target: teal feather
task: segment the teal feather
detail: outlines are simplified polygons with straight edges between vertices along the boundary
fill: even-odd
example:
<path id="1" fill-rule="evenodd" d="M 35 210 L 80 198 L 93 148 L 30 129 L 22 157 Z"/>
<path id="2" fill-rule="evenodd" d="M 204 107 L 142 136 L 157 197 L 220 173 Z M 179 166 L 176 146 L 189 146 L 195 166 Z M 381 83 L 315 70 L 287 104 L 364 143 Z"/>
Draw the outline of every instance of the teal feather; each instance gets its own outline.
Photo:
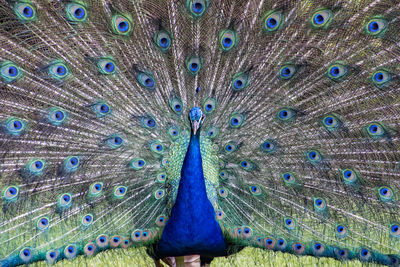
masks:
<path id="1" fill-rule="evenodd" d="M 361 262 L 398 266 L 400 261 L 399 94 L 399 20 L 400 4 L 391 0 L 318 0 L 313 1 L 263 0 L 96 1 L 88 0 L 45 1 L 31 0 L 0 1 L 0 266 L 13 266 L 42 261 L 52 264 L 63 259 L 73 260 L 79 255 L 92 256 L 114 248 L 146 247 L 148 255 L 157 261 L 165 257 L 201 253 L 202 263 L 209 263 L 214 257 L 232 255 L 246 246 L 298 255 L 333 258 L 342 261 L 357 259 Z M 189 233 L 197 233 L 197 241 Z"/>

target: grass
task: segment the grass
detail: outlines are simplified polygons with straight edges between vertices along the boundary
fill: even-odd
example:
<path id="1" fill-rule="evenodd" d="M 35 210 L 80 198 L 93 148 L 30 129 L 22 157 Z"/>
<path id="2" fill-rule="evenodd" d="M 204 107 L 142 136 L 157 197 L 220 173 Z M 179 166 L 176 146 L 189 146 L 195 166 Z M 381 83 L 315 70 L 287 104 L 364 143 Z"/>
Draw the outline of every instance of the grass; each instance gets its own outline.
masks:
<path id="1" fill-rule="evenodd" d="M 339 266 L 367 266 L 356 260 L 344 262 L 342 262 L 329 258 L 316 258 L 309 256 L 297 256 L 285 253 L 264 250 L 253 248 L 246 248 L 240 252 L 226 258 L 215 258 L 211 264 L 212 267 L 227 266 L 225 267 L 258 266 L 277 266 L 281 267 L 300 266 L 322 266 L 326 267 Z M 110 266 L 114 267 L 137 266 L 154 266 L 153 260 L 149 257 L 147 255 L 144 248 L 131 248 L 129 249 L 122 249 L 110 250 L 100 253 L 93 257 L 80 256 L 73 260 L 63 260 L 54 265 L 56 267 L 96 266 Z M 47 267 L 46 263 L 40 262 L 42 263 L 35 263 L 34 266 Z M 380 266 L 380 265 L 368 263 L 368 266 Z"/>

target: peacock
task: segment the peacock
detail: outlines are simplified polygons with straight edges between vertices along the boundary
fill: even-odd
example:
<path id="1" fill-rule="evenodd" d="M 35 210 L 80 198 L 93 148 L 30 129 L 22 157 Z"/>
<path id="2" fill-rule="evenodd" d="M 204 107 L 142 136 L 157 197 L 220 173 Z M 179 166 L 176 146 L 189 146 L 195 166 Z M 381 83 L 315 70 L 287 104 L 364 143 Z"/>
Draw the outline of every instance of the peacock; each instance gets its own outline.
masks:
<path id="1" fill-rule="evenodd" d="M 9 0 L 0 0 L 0 266 L 7 267 L 42 261 L 52 264 L 65 259 L 73 260 L 80 255 L 92 256 L 110 249 L 142 247 L 155 262 L 168 258 L 199 254 L 203 266 L 217 257 L 232 255 L 247 247 L 251 247 L 294 254 L 399 266 L 400 258 L 400 2 L 396 0 Z"/>

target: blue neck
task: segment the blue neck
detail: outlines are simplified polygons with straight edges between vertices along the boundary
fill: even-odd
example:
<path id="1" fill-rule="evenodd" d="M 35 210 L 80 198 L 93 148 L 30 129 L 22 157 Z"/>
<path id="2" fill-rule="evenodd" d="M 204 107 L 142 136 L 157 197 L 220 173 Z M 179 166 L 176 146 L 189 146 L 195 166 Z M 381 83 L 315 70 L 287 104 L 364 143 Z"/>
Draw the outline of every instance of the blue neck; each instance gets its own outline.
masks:
<path id="1" fill-rule="evenodd" d="M 221 230 L 215 218 L 215 211 L 207 196 L 202 165 L 202 160 L 200 150 L 199 130 L 196 135 L 192 134 L 187 152 L 181 170 L 181 177 L 176 200 L 172 210 L 171 215 L 164 229 L 161 240 L 158 247 L 159 249 L 158 253 L 160 257 L 198 254 L 210 256 L 214 256 L 223 255 L 226 247 Z"/>

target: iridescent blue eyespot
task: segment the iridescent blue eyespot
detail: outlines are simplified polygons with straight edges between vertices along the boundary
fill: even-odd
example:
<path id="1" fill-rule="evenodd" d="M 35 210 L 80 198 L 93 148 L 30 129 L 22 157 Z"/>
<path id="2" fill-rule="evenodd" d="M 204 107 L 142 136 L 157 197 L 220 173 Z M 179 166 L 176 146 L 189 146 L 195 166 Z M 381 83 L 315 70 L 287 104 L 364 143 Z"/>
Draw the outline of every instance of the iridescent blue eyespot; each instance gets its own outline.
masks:
<path id="1" fill-rule="evenodd" d="M 279 110 L 278 111 L 276 115 L 277 119 L 282 122 L 288 122 L 294 120 L 294 119 L 296 116 L 296 111 L 294 109 L 290 108 L 283 108 Z"/>
<path id="2" fill-rule="evenodd" d="M 20 250 L 19 257 L 24 263 L 29 263 L 31 260 L 33 256 L 33 253 L 31 248 L 24 248 Z"/>
<path id="3" fill-rule="evenodd" d="M 335 81 L 338 81 L 345 77 L 348 71 L 346 66 L 340 63 L 335 63 L 328 68 L 327 74 L 329 78 Z"/>
<path id="4" fill-rule="evenodd" d="M 7 119 L 4 124 L 4 127 L 7 133 L 14 136 L 18 136 L 22 134 L 24 131 L 26 127 L 26 125 L 24 121 L 18 118 L 12 117 L 11 117 Z"/>
<path id="5" fill-rule="evenodd" d="M 291 64 L 286 64 L 288 65 L 283 65 L 280 70 L 279 74 L 281 79 L 287 80 L 288 79 L 292 78 L 296 72 L 296 68 L 295 66 Z"/>
<path id="6" fill-rule="evenodd" d="M 102 57 L 104 58 L 100 58 L 97 62 L 97 67 L 100 73 L 106 75 L 115 74 L 116 72 L 116 65 L 114 61 L 111 57 Z"/>
<path id="7" fill-rule="evenodd" d="M 148 129 L 154 129 L 156 126 L 156 122 L 153 117 L 147 116 L 149 117 L 143 117 L 141 120 L 141 122 L 142 126 Z"/>
<path id="8" fill-rule="evenodd" d="M 278 11 L 270 11 L 264 16 L 263 23 L 263 28 L 268 32 L 274 32 L 281 28 L 282 25 L 284 21 L 284 18 L 282 13 Z"/>
<path id="9" fill-rule="evenodd" d="M 233 77 L 232 86 L 233 90 L 236 91 L 241 91 L 245 89 L 249 84 L 249 75 L 250 74 L 241 72 L 237 74 Z"/>
<path id="10" fill-rule="evenodd" d="M 113 134 L 108 137 L 106 142 L 108 146 L 112 149 L 116 149 L 119 148 L 124 145 L 124 140 L 120 135 L 116 134 Z"/>
<path id="11" fill-rule="evenodd" d="M 129 162 L 128 167 L 134 170 L 139 170 L 143 169 L 146 165 L 146 161 L 144 159 L 140 158 L 135 158 Z"/>
<path id="12" fill-rule="evenodd" d="M 72 259 L 76 257 L 77 253 L 77 249 L 75 245 L 67 245 L 64 250 L 64 256 L 68 259 Z"/>
<path id="13" fill-rule="evenodd" d="M 72 203 L 72 195 L 69 193 L 63 193 L 65 194 L 61 194 L 58 198 L 57 206 L 60 211 L 62 211 L 71 207 Z"/>
<path id="14" fill-rule="evenodd" d="M 231 49 L 237 45 L 237 41 L 238 41 L 236 32 L 235 32 L 231 30 L 225 30 L 219 33 L 219 39 L 222 50 L 226 52 L 231 50 Z"/>
<path id="15" fill-rule="evenodd" d="M 153 75 L 149 72 L 138 72 L 137 79 L 137 80 L 141 86 L 149 90 L 154 90 L 155 88 L 155 81 Z"/>
<path id="16" fill-rule="evenodd" d="M 396 223 L 397 224 L 391 224 L 389 230 L 390 228 L 390 232 L 391 236 L 398 238 L 400 237 L 400 225 Z"/>
<path id="17" fill-rule="evenodd" d="M 99 101 L 94 104 L 93 105 L 93 111 L 95 112 L 96 116 L 100 118 L 103 117 L 107 116 L 107 115 L 111 114 L 112 111 L 110 107 L 106 102 L 103 101 Z"/>
<path id="18" fill-rule="evenodd" d="M 170 35 L 167 31 L 163 30 L 159 31 L 158 31 L 154 37 L 154 41 L 156 45 L 159 49 L 160 50 L 165 53 L 166 52 L 167 52 L 171 45 L 171 39 Z"/>
<path id="19" fill-rule="evenodd" d="M 392 75 L 389 71 L 382 69 L 378 69 L 380 70 L 375 71 L 371 76 L 372 83 L 376 86 L 380 88 L 385 87 L 392 79 Z"/>
<path id="20" fill-rule="evenodd" d="M 171 98 L 169 102 L 170 107 L 175 114 L 180 115 L 182 112 L 183 108 L 183 104 L 180 98 L 176 97 L 172 98 Z"/>
<path id="21" fill-rule="evenodd" d="M 82 4 L 77 2 L 72 2 L 67 5 L 65 10 L 67 19 L 71 22 L 75 22 L 75 23 L 79 22 L 83 22 L 86 21 L 87 17 L 86 7 Z"/>
<path id="22" fill-rule="evenodd" d="M 306 152 L 306 154 L 308 161 L 312 164 L 317 164 L 321 162 L 322 162 L 322 156 L 319 151 L 315 150 L 310 150 Z"/>
<path id="23" fill-rule="evenodd" d="M 69 75 L 70 73 L 68 68 L 65 63 L 60 60 L 57 60 L 48 66 L 48 67 L 47 71 L 50 77 L 57 80 L 62 80 L 66 79 Z"/>
<path id="24" fill-rule="evenodd" d="M 347 231 L 346 226 L 338 224 L 340 225 L 336 225 L 335 232 L 336 236 L 339 238 L 343 238 L 347 236 Z"/>
<path id="25" fill-rule="evenodd" d="M 236 113 L 235 113 L 230 116 L 230 126 L 233 128 L 240 128 L 243 124 L 245 120 L 245 119 L 244 115 Z"/>
<path id="26" fill-rule="evenodd" d="M 91 214 L 87 214 L 83 216 L 81 220 L 81 223 L 83 227 L 87 227 L 91 225 L 93 222 L 93 215 Z"/>
<path id="27" fill-rule="evenodd" d="M 194 18 L 198 18 L 202 16 L 206 10 L 209 4 L 209 0 L 186 0 L 186 6 L 189 11 Z"/>
<path id="28" fill-rule="evenodd" d="M 0 75 L 3 81 L 7 83 L 12 82 L 16 80 L 22 76 L 22 72 L 19 67 L 12 62 L 10 61 L 3 61 L 5 62 L 0 62 Z"/>
<path id="29" fill-rule="evenodd" d="M 133 24 L 131 18 L 127 16 L 124 16 L 119 14 L 115 14 L 112 18 L 112 29 L 115 34 L 124 35 L 126 36 L 129 35 L 132 30 L 133 27 L 132 26 Z"/>
<path id="30" fill-rule="evenodd" d="M 385 33 L 388 27 L 388 21 L 379 16 L 370 20 L 366 25 L 366 33 L 373 36 L 380 37 Z"/>
<path id="31" fill-rule="evenodd" d="M 43 218 L 39 218 L 37 222 L 37 228 L 42 231 L 47 230 L 49 227 L 49 219 L 46 217 L 41 217 Z"/>
<path id="32" fill-rule="evenodd" d="M 36 19 L 36 13 L 35 9 L 31 4 L 24 1 L 19 1 L 21 2 L 17 2 L 14 6 L 14 11 L 17 16 L 20 20 L 25 22 L 32 21 Z"/>
<path id="33" fill-rule="evenodd" d="M 327 28 L 329 25 L 332 19 L 333 15 L 332 11 L 327 9 L 319 9 L 321 10 L 317 10 L 312 16 L 311 22 L 313 27 L 316 28 Z"/>
<path id="34" fill-rule="evenodd" d="M 379 196 L 380 200 L 384 202 L 388 202 L 392 200 L 394 194 L 393 193 L 392 189 L 386 186 L 381 186 L 383 187 L 378 188 Z"/>
<path id="35" fill-rule="evenodd" d="M 18 200 L 19 192 L 19 188 L 16 186 L 8 186 L 10 187 L 6 187 L 3 192 L 3 196 L 7 202 L 14 202 Z"/>
<path id="36" fill-rule="evenodd" d="M 386 127 L 381 123 L 377 122 L 375 122 L 368 124 L 366 127 L 367 134 L 372 138 L 375 139 L 379 139 L 387 135 Z"/>
<path id="37" fill-rule="evenodd" d="M 296 224 L 294 219 L 293 218 L 289 218 L 285 217 L 284 220 L 285 224 L 285 228 L 289 230 L 293 230 L 295 228 Z"/>

